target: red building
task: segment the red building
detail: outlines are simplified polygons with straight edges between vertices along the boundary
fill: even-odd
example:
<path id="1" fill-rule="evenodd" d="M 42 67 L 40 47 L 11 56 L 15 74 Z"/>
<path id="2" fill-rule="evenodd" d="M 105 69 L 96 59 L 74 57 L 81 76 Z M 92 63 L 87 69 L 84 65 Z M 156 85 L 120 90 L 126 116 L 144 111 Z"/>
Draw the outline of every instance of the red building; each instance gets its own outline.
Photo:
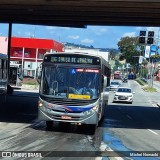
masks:
<path id="1" fill-rule="evenodd" d="M 36 69 L 40 62 L 42 62 L 44 54 L 47 52 L 64 52 L 64 45 L 54 40 L 48 39 L 29 38 L 12 37 L 11 40 L 10 59 L 11 63 L 13 64 L 15 63 L 22 64 L 22 68 L 24 69 L 24 76 L 27 75 L 34 77 L 36 72 Z M 8 37 L 0 37 L 0 52 L 6 54 L 7 54 Z"/>
<path id="2" fill-rule="evenodd" d="M 47 52 L 53 51 L 54 52 L 63 52 L 64 50 L 64 45 L 56 41 L 48 39 L 44 39 L 30 38 L 26 38 L 12 37 L 11 40 L 11 51 L 10 56 L 11 54 L 11 60 L 22 61 L 22 60 L 27 61 L 42 61 L 43 57 L 43 55 Z"/>

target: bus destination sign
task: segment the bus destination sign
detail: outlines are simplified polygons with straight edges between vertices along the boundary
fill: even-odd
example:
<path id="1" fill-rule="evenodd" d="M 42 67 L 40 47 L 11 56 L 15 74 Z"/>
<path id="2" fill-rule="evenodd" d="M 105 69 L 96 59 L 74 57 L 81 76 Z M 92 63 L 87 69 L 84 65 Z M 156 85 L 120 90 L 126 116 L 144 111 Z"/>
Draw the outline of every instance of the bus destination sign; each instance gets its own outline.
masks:
<path id="1" fill-rule="evenodd" d="M 67 63 L 82 64 L 86 64 L 99 65 L 100 63 L 100 58 L 96 57 L 87 56 L 83 55 L 77 55 L 79 56 L 75 55 L 48 55 L 44 58 L 44 62 L 60 63 Z"/>

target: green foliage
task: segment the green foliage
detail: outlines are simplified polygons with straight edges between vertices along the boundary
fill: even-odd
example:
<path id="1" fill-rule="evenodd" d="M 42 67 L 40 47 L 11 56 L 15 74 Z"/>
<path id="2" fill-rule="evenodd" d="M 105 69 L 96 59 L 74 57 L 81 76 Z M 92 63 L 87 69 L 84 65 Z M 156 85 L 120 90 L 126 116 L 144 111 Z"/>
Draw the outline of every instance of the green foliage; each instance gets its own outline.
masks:
<path id="1" fill-rule="evenodd" d="M 144 86 L 142 88 L 147 92 L 156 92 L 157 90 L 155 88 L 148 86 L 148 84 L 144 82 L 139 78 L 137 78 L 136 81 L 142 86 Z"/>
<path id="2" fill-rule="evenodd" d="M 136 80 L 139 84 L 143 86 L 147 84 L 144 82 L 139 78 L 137 78 Z"/>
<path id="3" fill-rule="evenodd" d="M 110 52 L 110 58 L 113 60 L 115 60 L 117 55 L 117 51 L 113 49 L 111 49 Z"/>
<path id="4" fill-rule="evenodd" d="M 141 76 L 146 78 L 146 76 L 148 73 L 148 69 L 146 68 L 140 68 L 139 73 Z"/>
<path id="5" fill-rule="evenodd" d="M 159 59 L 160 58 L 160 54 L 156 54 L 156 55 L 151 56 L 151 58 Z"/>
<path id="6" fill-rule="evenodd" d="M 23 84 L 28 85 L 36 85 L 37 82 L 36 79 L 28 78 L 24 78 L 23 80 Z"/>
<path id="7" fill-rule="evenodd" d="M 150 92 L 157 92 L 157 90 L 156 89 L 152 87 L 147 86 L 143 88 L 145 91 Z"/>
<path id="8" fill-rule="evenodd" d="M 133 56 L 140 56 L 143 50 L 144 50 L 142 45 L 138 43 L 138 37 L 130 37 L 126 36 L 128 37 L 122 37 L 118 43 L 117 46 L 118 44 L 118 48 L 122 54 L 121 53 L 120 60 L 126 59 L 127 63 L 131 63 L 129 64 L 133 65 L 138 63 L 138 58 L 134 58 Z"/>

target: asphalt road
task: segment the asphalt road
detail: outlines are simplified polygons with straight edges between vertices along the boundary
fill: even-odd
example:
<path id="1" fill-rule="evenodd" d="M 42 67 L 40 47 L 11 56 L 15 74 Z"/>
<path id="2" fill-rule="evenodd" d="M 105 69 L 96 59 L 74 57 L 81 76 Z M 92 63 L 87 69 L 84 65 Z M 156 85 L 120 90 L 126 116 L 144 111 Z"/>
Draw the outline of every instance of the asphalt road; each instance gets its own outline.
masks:
<path id="1" fill-rule="evenodd" d="M 147 159 L 144 157 L 134 157 L 124 158 L 128 156 L 128 151 L 160 151 L 160 108 L 157 107 L 155 101 L 159 101 L 160 94 L 159 92 L 152 94 L 147 93 L 143 91 L 137 82 L 131 80 L 127 83 L 122 84 L 122 85 L 131 87 L 135 92 L 133 104 L 116 103 L 112 103 L 114 92 L 110 90 L 110 95 L 109 104 L 106 110 L 105 117 L 101 125 L 97 129 L 93 135 L 90 129 L 82 126 L 68 125 L 56 123 L 52 131 L 47 130 L 44 122 L 37 121 L 37 110 L 38 92 L 28 92 L 18 91 L 14 92 L 14 95 L 8 96 L 8 103 L 0 107 L 0 151 L 19 151 L 28 152 L 47 151 L 43 153 L 48 157 L 36 159 L 63 159 L 67 160 L 82 159 L 86 160 L 91 159 L 105 159 L 103 160 L 112 159 L 137 159 L 135 160 Z M 95 158 L 96 157 L 88 157 L 84 155 L 89 153 L 85 151 L 91 151 L 89 154 L 93 151 L 107 151 L 111 151 L 112 157 L 105 157 L 108 153 Z M 64 151 L 56 154 L 65 154 L 58 157 L 49 157 L 53 152 L 51 151 Z M 121 157 L 113 156 L 112 151 L 119 151 L 123 153 Z M 83 151 L 78 153 L 80 157 L 71 157 L 76 151 Z M 26 159 L 22 158 L 13 157 L 9 159 Z M 157 159 L 155 156 L 148 159 Z M 68 153 L 68 156 L 64 155 Z"/>

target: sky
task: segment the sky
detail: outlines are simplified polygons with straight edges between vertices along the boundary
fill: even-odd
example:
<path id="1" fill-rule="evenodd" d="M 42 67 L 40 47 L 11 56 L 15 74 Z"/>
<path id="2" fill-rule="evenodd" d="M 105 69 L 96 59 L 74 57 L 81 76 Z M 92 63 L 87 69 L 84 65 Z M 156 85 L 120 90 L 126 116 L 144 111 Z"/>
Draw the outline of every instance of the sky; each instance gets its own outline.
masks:
<path id="1" fill-rule="evenodd" d="M 160 27 L 153 27 L 129 26 L 87 26 L 87 28 L 73 28 L 65 27 L 49 26 L 31 25 L 17 24 L 13 24 L 12 29 L 12 36 L 17 37 L 37 38 L 48 39 L 52 39 L 62 43 L 66 43 L 66 42 L 85 45 L 87 46 L 91 46 L 91 45 L 95 48 L 113 48 L 118 49 L 117 42 L 123 37 L 128 36 L 132 37 L 139 36 L 140 31 L 144 30 L 145 31 L 154 31 L 155 33 L 155 39 L 158 40 Z M 0 36 L 8 36 L 8 24 L 0 23 Z"/>

